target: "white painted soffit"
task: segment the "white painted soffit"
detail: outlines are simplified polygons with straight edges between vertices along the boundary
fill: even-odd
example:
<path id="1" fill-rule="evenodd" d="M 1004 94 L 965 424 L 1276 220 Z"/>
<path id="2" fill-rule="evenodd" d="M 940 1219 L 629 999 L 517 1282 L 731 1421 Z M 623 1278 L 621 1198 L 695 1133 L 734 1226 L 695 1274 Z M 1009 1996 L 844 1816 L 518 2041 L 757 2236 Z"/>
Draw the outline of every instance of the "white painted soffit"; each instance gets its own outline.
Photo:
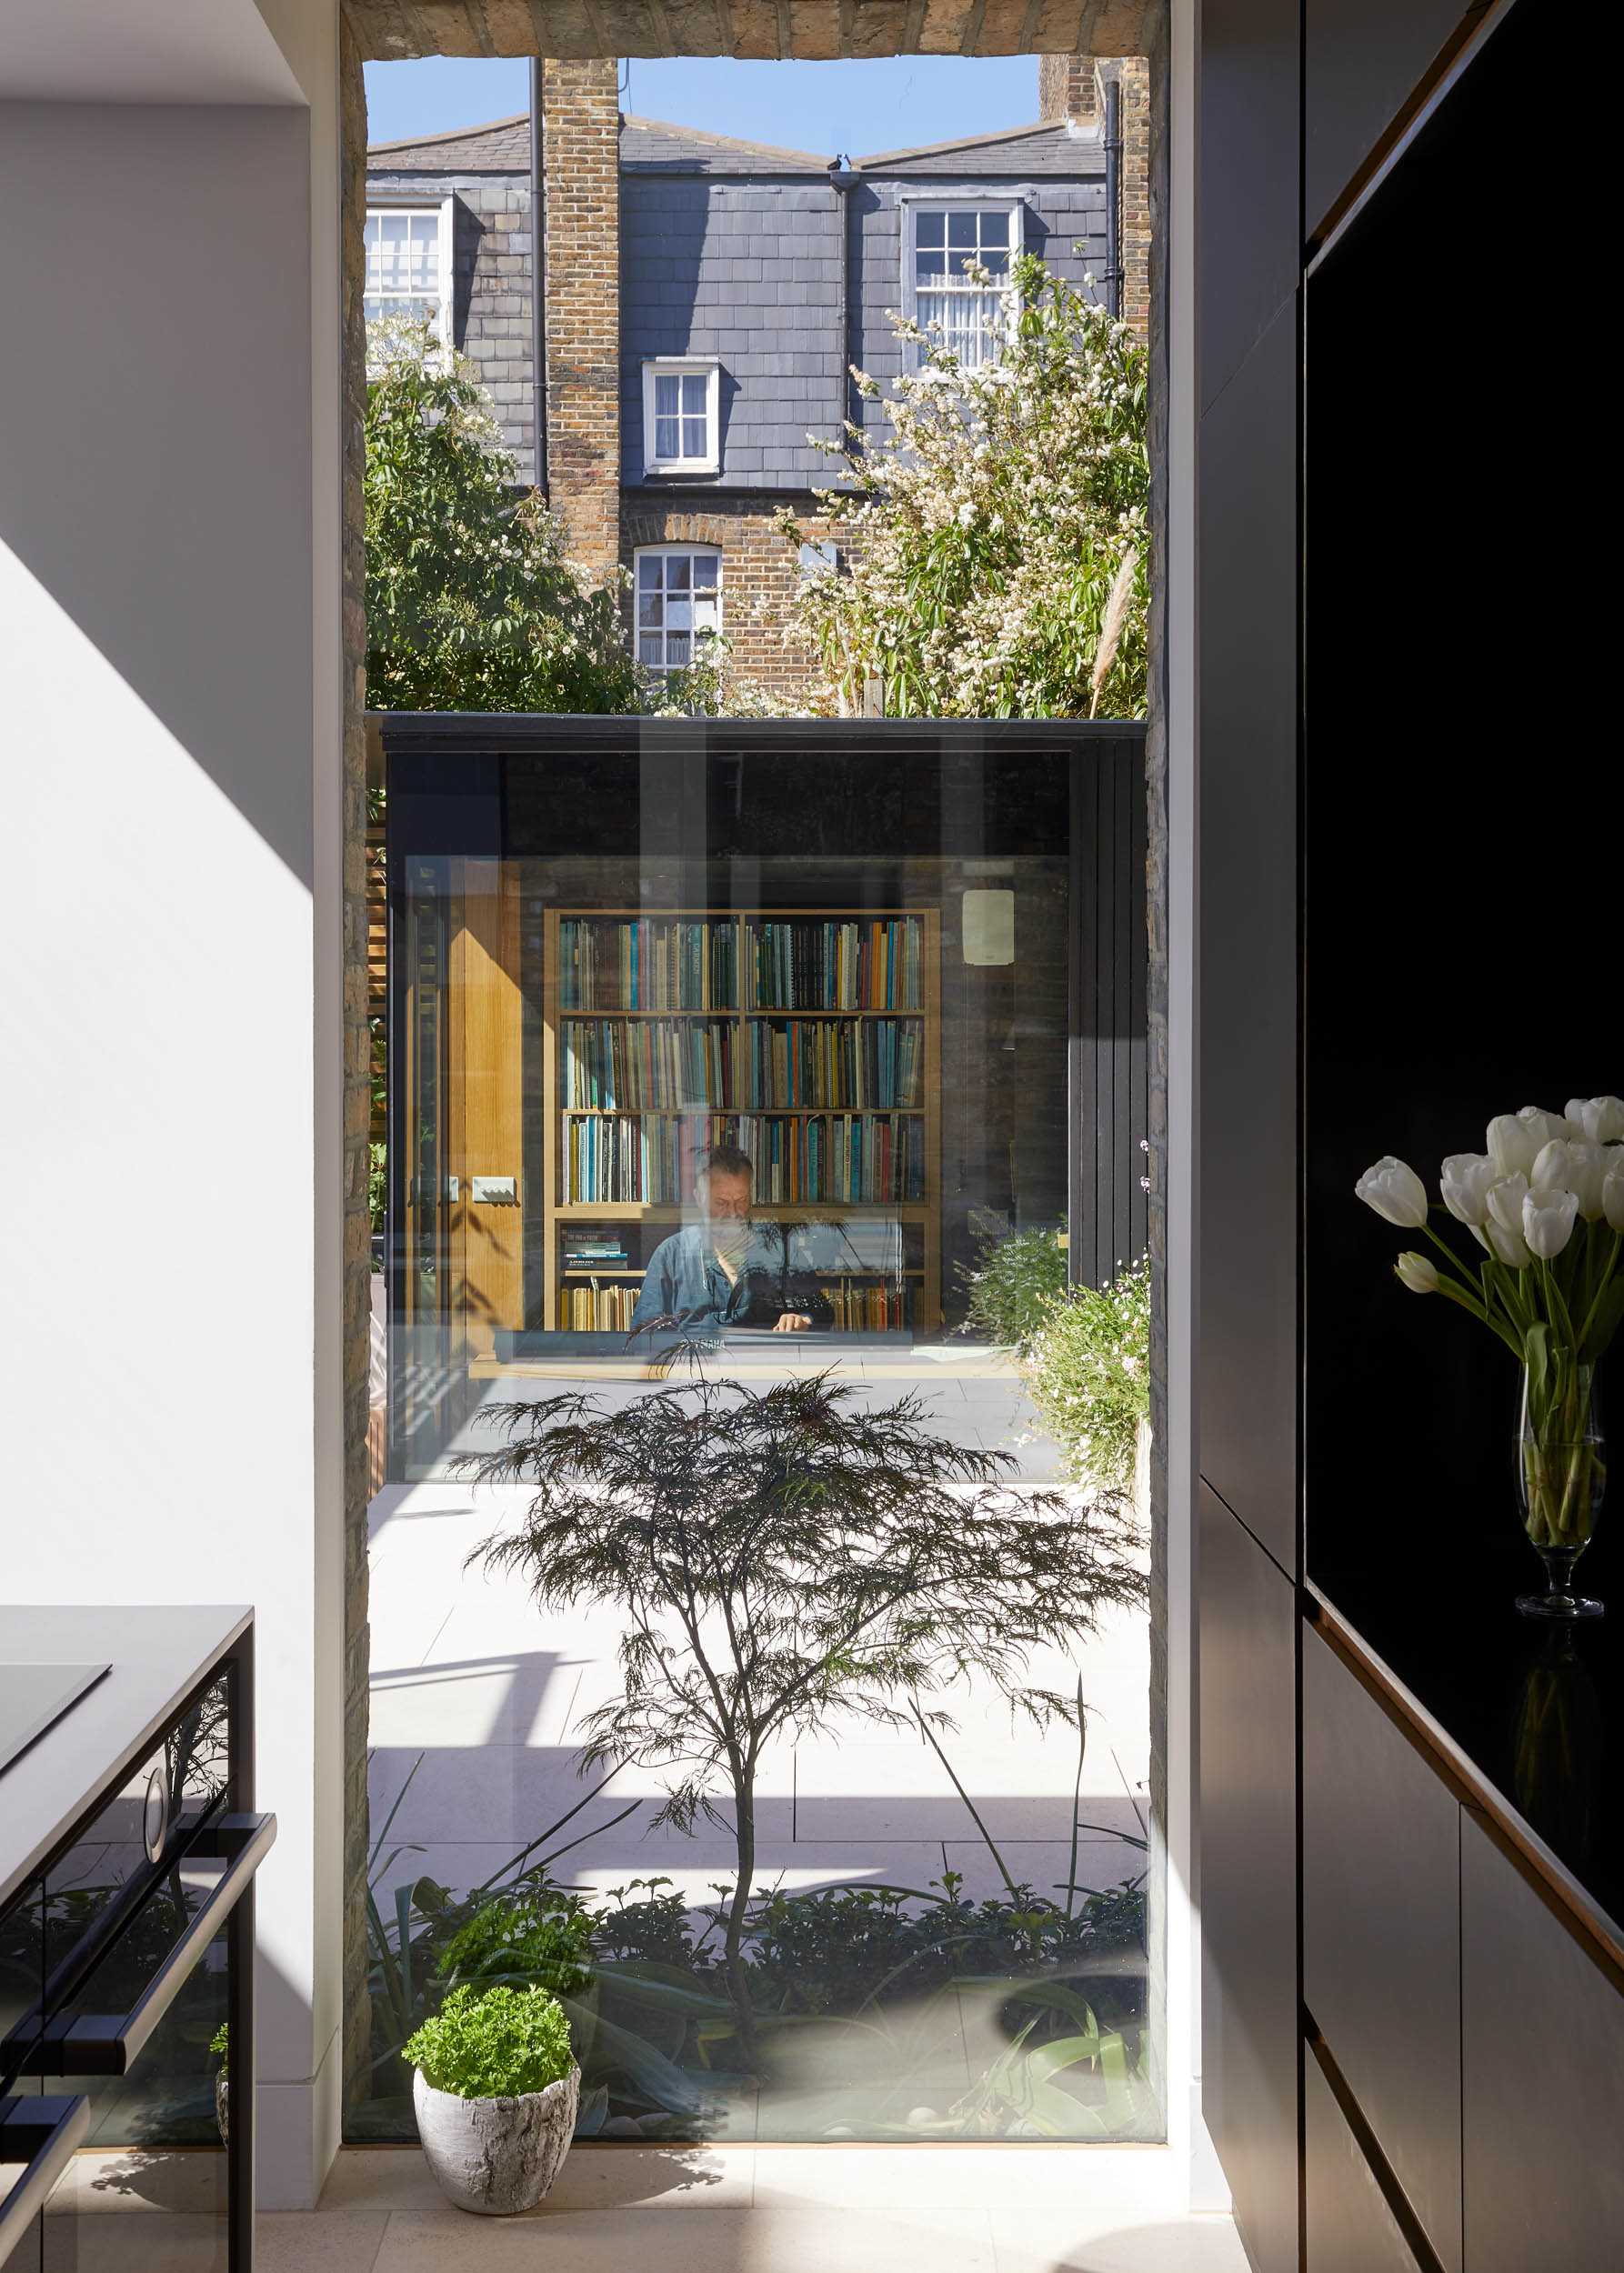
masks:
<path id="1" fill-rule="evenodd" d="M 0 0 L 0 100 L 147 104 L 300 104 L 306 98 L 274 34 L 255 0 Z M 268 11 L 278 15 L 299 12 L 274 0 Z M 317 13 L 328 0 L 308 0 L 305 13 Z"/>

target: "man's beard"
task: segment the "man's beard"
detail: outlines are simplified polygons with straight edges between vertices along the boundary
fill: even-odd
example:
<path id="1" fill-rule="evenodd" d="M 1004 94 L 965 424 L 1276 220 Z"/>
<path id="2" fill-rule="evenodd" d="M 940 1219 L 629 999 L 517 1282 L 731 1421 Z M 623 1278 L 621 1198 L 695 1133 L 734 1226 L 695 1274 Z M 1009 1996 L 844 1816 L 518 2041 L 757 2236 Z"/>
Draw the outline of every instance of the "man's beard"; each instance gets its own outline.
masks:
<path id="1" fill-rule="evenodd" d="M 712 1222 L 710 1228 L 713 1246 L 718 1255 L 735 1262 L 741 1258 L 748 1244 L 749 1226 L 747 1220 L 728 1218 Z"/>

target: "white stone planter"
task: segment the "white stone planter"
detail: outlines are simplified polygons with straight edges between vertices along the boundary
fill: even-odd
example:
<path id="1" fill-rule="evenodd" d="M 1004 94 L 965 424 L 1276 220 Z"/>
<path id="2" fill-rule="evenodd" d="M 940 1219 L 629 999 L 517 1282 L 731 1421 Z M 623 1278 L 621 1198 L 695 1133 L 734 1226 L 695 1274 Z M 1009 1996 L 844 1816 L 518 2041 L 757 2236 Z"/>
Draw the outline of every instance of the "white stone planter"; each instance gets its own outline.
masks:
<path id="1" fill-rule="evenodd" d="M 580 2070 L 573 2066 L 567 2075 L 538 2092 L 510 2098 L 469 2099 L 429 2087 L 420 2069 L 414 2076 L 414 2103 L 421 2142 L 432 2173 L 450 2202 L 467 2212 L 510 2217 L 532 2208 L 552 2188 L 572 2138 L 578 2110 Z"/>
<path id="2" fill-rule="evenodd" d="M 229 2145 L 229 2082 L 226 2073 L 216 2073 L 214 2087 L 215 2104 L 218 2131 L 223 2143 Z"/>

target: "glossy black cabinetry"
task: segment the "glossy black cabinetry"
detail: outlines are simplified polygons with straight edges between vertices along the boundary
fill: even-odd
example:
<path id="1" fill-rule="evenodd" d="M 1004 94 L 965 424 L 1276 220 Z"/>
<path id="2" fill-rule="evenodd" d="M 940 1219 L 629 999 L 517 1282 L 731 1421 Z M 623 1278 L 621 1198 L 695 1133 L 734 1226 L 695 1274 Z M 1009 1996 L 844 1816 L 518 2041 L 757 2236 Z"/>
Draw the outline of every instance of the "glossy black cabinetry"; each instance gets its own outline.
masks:
<path id="1" fill-rule="evenodd" d="M 1236 2218 L 1258 2273 L 1288 2273 L 1297 2266 L 1298 2000 L 1297 1949 L 1296 1721 L 1296 1614 L 1292 1586 L 1243 1527 L 1203 1487 L 1198 1545 L 1202 1575 L 1199 1710 L 1202 1730 L 1203 2016 L 1206 2118 L 1233 2193 Z"/>
<path id="2" fill-rule="evenodd" d="M 1300 45 L 1300 0 L 1202 0 L 1200 56 L 1201 152 L 1198 197 L 1199 365 L 1199 402 L 1203 413 L 1217 400 L 1296 287 L 1300 258 L 1298 175 Z"/>
<path id="3" fill-rule="evenodd" d="M 1420 2273 L 1417 2262 L 1318 2062 L 1310 2056 L 1305 2063 L 1305 2122 L 1306 2273 Z"/>
<path id="4" fill-rule="evenodd" d="M 1468 12 L 1464 0 L 1305 0 L 1305 233 L 1310 239 L 1360 171 Z"/>
<path id="5" fill-rule="evenodd" d="M 1356 1204 L 1358 1171 L 1391 1150 L 1434 1182 L 1444 1153 L 1481 1148 L 1489 1114 L 1617 1086 L 1616 871 L 1624 806 L 1604 673 L 1539 687 L 1514 665 L 1531 621 L 1507 585 L 1508 409 L 1542 397 L 1541 366 L 1599 211 L 1587 171 L 1608 143 L 1603 72 L 1575 86 L 1565 131 L 1580 185 L 1554 239 L 1547 203 L 1513 193 L 1511 163 L 1550 65 L 1549 8 L 1393 0 L 1202 0 L 1199 93 L 1198 646 L 1199 1127 L 1200 1737 L 1205 2101 L 1255 2273 L 1599 2273 L 1624 2262 L 1624 2001 L 1619 1995 L 1624 1661 L 1624 1522 L 1609 1506 L 1585 1574 L 1614 1615 L 1589 1634 L 1532 1631 L 1511 1607 L 1534 1569 L 1518 1525 L 1513 1460 L 1516 1366 L 1480 1327 L 1395 1285 L 1399 1234 Z M 1610 447 L 1580 358 L 1565 477 L 1539 515 L 1542 557 L 1580 560 Z M 1605 579 L 1570 577 L 1566 652 L 1609 653 Z M 1417 128 L 1361 208 L 1371 154 L 1413 110 Z M 1281 1886 L 1301 1898 L 1301 2002 L 1280 2040 L 1298 1938 Z M 1551 835 L 1526 826 L 1549 786 L 1560 816 Z M 1435 115 L 1419 98 L 1465 40 Z M 1332 244 L 1309 243 L 1332 210 L 1353 216 Z"/>
<path id="6" fill-rule="evenodd" d="M 1288 299 L 1203 423 L 1201 446 L 1200 985 L 1200 1433 L 1202 1474 L 1288 1572 L 1298 1572 L 1296 1467 L 1297 1290 L 1296 656 L 1274 631 L 1295 610 L 1297 333 L 1294 304 Z"/>
<path id="7" fill-rule="evenodd" d="M 1624 2000 L 1541 1898 L 1468 1808 L 1461 1813 L 1461 1958 L 1465 2254 L 1469 2273 L 1617 2273 L 1624 2247 Z"/>
<path id="8" fill-rule="evenodd" d="M 1318 1631 L 1309 1626 L 1303 1637 L 1302 1864 L 1304 2000 L 1447 2273 L 1461 2268 L 1460 2197 L 1459 1807 L 1448 1787 Z"/>

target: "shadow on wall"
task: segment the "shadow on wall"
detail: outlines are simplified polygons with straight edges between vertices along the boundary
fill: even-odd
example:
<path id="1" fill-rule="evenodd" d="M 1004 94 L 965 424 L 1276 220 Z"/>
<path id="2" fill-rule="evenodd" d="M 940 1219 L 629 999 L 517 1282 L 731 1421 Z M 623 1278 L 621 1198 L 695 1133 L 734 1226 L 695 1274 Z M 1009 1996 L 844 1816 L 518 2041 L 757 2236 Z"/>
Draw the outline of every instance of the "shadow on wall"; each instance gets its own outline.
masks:
<path id="1" fill-rule="evenodd" d="M 313 882 L 311 365 L 308 113 L 302 108 L 193 105 L 157 114 L 144 105 L 14 105 L 0 134 L 0 197 L 27 225 L 8 229 L 0 256 L 0 295 L 27 314 L 31 352 L 8 355 L 0 370 L 0 541 L 303 884 Z M 46 685 L 59 630 L 13 617 L 27 720 L 31 684 L 65 704 L 73 674 Z"/>

